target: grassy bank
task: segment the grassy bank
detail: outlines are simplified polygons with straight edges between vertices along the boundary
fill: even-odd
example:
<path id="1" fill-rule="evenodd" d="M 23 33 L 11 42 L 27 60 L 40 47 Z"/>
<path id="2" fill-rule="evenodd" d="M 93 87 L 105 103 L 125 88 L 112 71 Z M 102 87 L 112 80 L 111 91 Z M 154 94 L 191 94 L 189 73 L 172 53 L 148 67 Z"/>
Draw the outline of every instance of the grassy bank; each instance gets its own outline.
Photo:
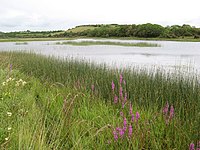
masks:
<path id="1" fill-rule="evenodd" d="M 106 39 L 104 40 L 108 39 L 112 39 L 127 40 L 139 40 L 156 41 L 171 41 L 188 42 L 200 42 L 200 38 L 198 39 L 194 39 L 193 37 L 181 38 L 145 38 L 129 37 L 113 37 L 105 38 L 91 37 L 87 37 L 82 36 L 78 37 L 74 37 L 58 38 L 54 37 L 56 38 L 12 38 L 0 39 L 0 42 L 18 42 L 35 41 L 53 41 L 66 40 L 83 39 Z"/>
<path id="2" fill-rule="evenodd" d="M 6 38 L 4 39 L 0 39 L 0 42 L 19 42 L 34 41 L 50 41 L 65 40 L 72 40 L 76 38 Z"/>
<path id="3" fill-rule="evenodd" d="M 3 125 L 0 129 L 0 144 L 2 148 L 13 149 L 19 148 L 24 149 L 33 148 L 38 149 L 188 149 L 190 143 L 194 143 L 196 147 L 200 136 L 199 127 L 200 115 L 200 89 L 199 80 L 196 76 L 189 78 L 185 78 L 178 73 L 173 75 L 168 75 L 164 74 L 158 70 L 154 73 L 136 68 L 132 70 L 115 70 L 107 69 L 106 66 L 98 66 L 91 64 L 74 60 L 60 60 L 53 58 L 47 58 L 36 54 L 16 53 L 7 53 L 0 53 L 1 68 L 0 80 L 1 86 L 0 90 L 1 106 L 1 124 Z M 19 87 L 16 85 L 20 79 Z M 22 85 L 23 81 L 27 83 Z"/>
<path id="4" fill-rule="evenodd" d="M 107 45 L 120 46 L 135 47 L 160 47 L 160 45 L 159 44 L 151 43 L 142 42 L 134 43 L 125 43 L 119 42 L 103 41 L 84 41 L 78 42 L 72 41 L 69 41 L 65 42 L 56 42 L 57 45 L 68 45 L 79 46 L 83 46 L 98 45 Z"/>

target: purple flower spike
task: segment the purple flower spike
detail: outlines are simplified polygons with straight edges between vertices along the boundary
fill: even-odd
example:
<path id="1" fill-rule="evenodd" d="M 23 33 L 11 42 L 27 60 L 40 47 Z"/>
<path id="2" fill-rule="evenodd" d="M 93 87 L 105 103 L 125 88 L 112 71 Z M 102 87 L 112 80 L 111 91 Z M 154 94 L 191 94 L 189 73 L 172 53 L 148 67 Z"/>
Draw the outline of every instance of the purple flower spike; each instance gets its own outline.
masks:
<path id="1" fill-rule="evenodd" d="M 112 80 L 112 85 L 111 83 L 112 87 L 112 91 L 114 92 L 115 86 L 114 82 Z"/>
<path id="2" fill-rule="evenodd" d="M 136 114 L 136 119 L 137 123 L 139 118 L 140 118 L 140 115 L 137 111 Z"/>
<path id="3" fill-rule="evenodd" d="M 189 150 L 195 150 L 194 145 L 192 142 L 189 147 Z"/>
<path id="4" fill-rule="evenodd" d="M 132 135 L 132 127 L 133 126 L 129 125 L 129 131 L 128 133 L 129 139 Z"/>
<path id="5" fill-rule="evenodd" d="M 122 74 L 120 74 L 120 86 L 122 84 L 123 78 Z"/>
<path id="6" fill-rule="evenodd" d="M 131 121 L 134 122 L 134 114 L 132 114 L 131 117 Z"/>
<path id="7" fill-rule="evenodd" d="M 119 130 L 119 134 L 121 138 L 122 138 L 124 134 L 124 130 L 120 128 Z"/>
<path id="8" fill-rule="evenodd" d="M 125 129 L 127 125 L 127 120 L 128 119 L 124 118 L 124 124 L 123 122 Z"/>
<path id="9" fill-rule="evenodd" d="M 123 112 L 120 112 L 120 116 L 123 117 Z"/>
<path id="10" fill-rule="evenodd" d="M 174 107 L 172 105 L 170 108 L 170 118 L 171 120 L 174 116 Z"/>
<path id="11" fill-rule="evenodd" d="M 114 129 L 113 133 L 115 141 L 119 140 L 118 139 L 118 135 L 116 131 Z"/>
<path id="12" fill-rule="evenodd" d="M 114 101 L 115 105 L 118 101 L 118 98 L 115 94 Z"/>
<path id="13" fill-rule="evenodd" d="M 123 97 L 123 90 L 121 86 L 120 85 L 120 89 L 119 94 L 122 99 Z"/>
<path id="14" fill-rule="evenodd" d="M 169 109 L 169 105 L 168 102 L 167 102 L 163 110 L 164 115 L 167 115 Z"/>
<path id="15" fill-rule="evenodd" d="M 132 110 L 133 112 L 132 105 L 130 102 L 130 111 L 129 112 L 131 116 L 132 114 Z"/>
<path id="16" fill-rule="evenodd" d="M 123 81 L 124 85 L 126 85 L 126 81 L 124 79 Z"/>

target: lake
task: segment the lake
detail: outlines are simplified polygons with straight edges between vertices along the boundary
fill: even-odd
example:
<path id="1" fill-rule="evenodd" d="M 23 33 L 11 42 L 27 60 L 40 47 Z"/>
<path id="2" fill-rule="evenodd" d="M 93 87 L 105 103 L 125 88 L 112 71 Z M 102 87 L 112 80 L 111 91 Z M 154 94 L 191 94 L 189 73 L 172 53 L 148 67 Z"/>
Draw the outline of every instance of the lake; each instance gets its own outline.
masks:
<path id="1" fill-rule="evenodd" d="M 85 40 L 92 41 L 102 41 L 123 42 L 134 43 L 141 42 L 156 43 L 162 46 L 160 47 L 134 47 L 112 46 L 106 45 L 84 46 L 58 45 L 54 44 L 59 41 L 40 41 L 26 42 L 29 44 L 23 45 L 16 45 L 16 42 L 0 42 L 0 51 L 30 51 L 45 55 L 57 56 L 63 58 L 68 57 L 72 57 L 78 59 L 83 59 L 97 63 L 104 63 L 109 66 L 113 66 L 119 68 L 130 67 L 135 66 L 151 68 L 152 67 L 159 67 L 163 69 L 172 69 L 176 67 L 180 67 L 188 69 L 196 70 L 200 71 L 200 42 L 187 42 L 165 41 L 153 41 L 131 40 L 114 40 L 108 39 L 104 40 L 84 39 L 78 39 L 74 41 L 81 41 Z"/>

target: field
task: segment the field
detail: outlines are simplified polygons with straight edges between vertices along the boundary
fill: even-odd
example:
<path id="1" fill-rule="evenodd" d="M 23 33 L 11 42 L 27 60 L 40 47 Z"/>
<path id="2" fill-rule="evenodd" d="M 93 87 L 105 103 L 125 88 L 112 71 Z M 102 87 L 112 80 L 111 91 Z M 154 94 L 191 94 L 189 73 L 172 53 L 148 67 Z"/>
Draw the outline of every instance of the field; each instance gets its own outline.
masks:
<path id="1" fill-rule="evenodd" d="M 158 70 L 148 71 L 144 69 L 138 68 L 118 70 L 116 69 L 109 69 L 104 65 L 100 66 L 83 61 L 79 61 L 74 59 L 59 60 L 53 57 L 47 57 L 31 53 L 5 52 L 0 52 L 0 59 L 0 143 L 1 149 L 42 149 L 46 150 L 55 149 L 97 149 L 101 150 L 114 149 L 135 149 L 170 150 L 172 149 L 183 150 L 195 147 L 196 149 L 200 148 L 200 90 L 199 77 L 195 75 L 188 77 L 179 70 L 172 74 Z"/>

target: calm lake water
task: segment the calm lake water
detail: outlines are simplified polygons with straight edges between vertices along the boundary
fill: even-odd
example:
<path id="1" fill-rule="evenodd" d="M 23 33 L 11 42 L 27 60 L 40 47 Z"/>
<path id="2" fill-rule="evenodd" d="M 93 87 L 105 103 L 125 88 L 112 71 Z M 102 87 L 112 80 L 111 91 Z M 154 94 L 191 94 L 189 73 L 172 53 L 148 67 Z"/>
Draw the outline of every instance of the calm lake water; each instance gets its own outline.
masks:
<path id="1" fill-rule="evenodd" d="M 112 46 L 105 45 L 91 46 L 81 46 L 59 45 L 54 44 L 58 41 L 41 41 L 27 42 L 27 45 L 16 45 L 16 42 L 4 42 L 0 43 L 0 51 L 30 51 L 46 55 L 50 55 L 62 57 L 73 57 L 79 59 L 83 59 L 94 62 L 99 63 L 106 63 L 107 65 L 116 67 L 120 68 L 136 66 L 147 67 L 160 67 L 166 69 L 172 69 L 175 67 L 185 67 L 188 69 L 194 69 L 200 71 L 200 42 L 185 42 L 163 41 L 156 41 L 122 40 L 105 40 L 83 39 L 82 38 L 74 41 L 78 41 L 88 40 L 91 41 L 108 41 L 123 42 L 134 43 L 141 42 L 156 43 L 161 45 L 161 47 L 134 47 Z"/>

